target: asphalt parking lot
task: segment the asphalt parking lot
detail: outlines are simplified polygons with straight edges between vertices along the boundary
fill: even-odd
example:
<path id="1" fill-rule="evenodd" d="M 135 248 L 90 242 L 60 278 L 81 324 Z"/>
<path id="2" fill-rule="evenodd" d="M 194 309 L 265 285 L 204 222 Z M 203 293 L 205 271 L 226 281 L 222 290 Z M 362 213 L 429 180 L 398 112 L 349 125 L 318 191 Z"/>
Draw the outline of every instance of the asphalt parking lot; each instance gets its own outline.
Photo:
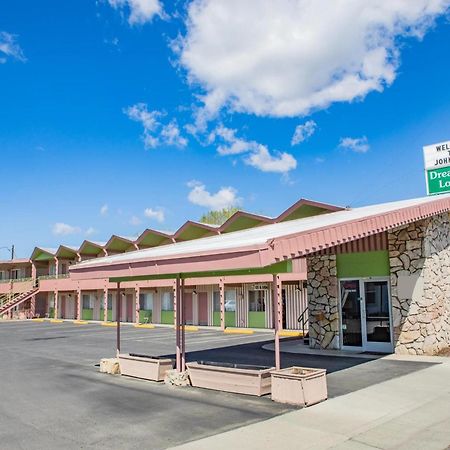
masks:
<path id="1" fill-rule="evenodd" d="M 101 358 L 115 356 L 115 328 L 102 327 L 98 324 L 76 325 L 69 322 L 59 324 L 31 322 L 0 322 L 0 448 L 10 449 L 149 448 L 166 448 L 274 417 L 292 409 L 273 403 L 268 397 L 258 398 L 192 388 L 173 388 L 163 384 L 101 374 L 96 366 Z M 306 355 L 282 354 L 283 366 L 296 365 L 327 368 L 329 395 L 335 397 L 428 367 L 430 363 Z M 250 335 L 225 335 L 219 331 L 202 330 L 187 333 L 188 360 L 210 360 L 265 365 L 273 365 L 273 353 L 260 347 L 272 337 L 268 333 L 257 333 Z M 173 355 L 175 343 L 174 331 L 170 328 L 138 329 L 131 326 L 122 326 L 122 350 L 155 355 Z"/>

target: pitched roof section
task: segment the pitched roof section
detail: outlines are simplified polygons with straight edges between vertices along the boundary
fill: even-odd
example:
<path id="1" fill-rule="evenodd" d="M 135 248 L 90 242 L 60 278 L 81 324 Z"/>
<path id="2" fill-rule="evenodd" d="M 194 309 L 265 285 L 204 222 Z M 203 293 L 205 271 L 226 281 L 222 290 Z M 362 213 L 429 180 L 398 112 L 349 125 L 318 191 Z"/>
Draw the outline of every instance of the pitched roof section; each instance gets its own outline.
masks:
<path id="1" fill-rule="evenodd" d="M 251 228 L 262 225 L 266 224 L 273 223 L 274 219 L 269 217 L 250 213 L 243 211 L 237 211 L 231 216 L 220 226 L 219 231 L 222 233 L 226 233 Z"/>
<path id="2" fill-rule="evenodd" d="M 35 247 L 32 254 L 30 258 L 30 260 L 37 261 L 49 261 L 54 259 L 57 249 L 52 249 L 40 247 Z"/>
<path id="3" fill-rule="evenodd" d="M 140 249 L 154 247 L 171 243 L 175 242 L 174 241 L 170 232 L 170 234 L 155 230 L 151 229 L 146 229 L 137 239 L 135 242 Z"/>
<path id="4" fill-rule="evenodd" d="M 134 239 L 120 236 L 116 235 L 113 235 L 106 244 L 104 248 L 108 253 L 113 252 L 125 252 L 129 251 L 136 250 L 134 243 Z"/>
<path id="5" fill-rule="evenodd" d="M 81 255 L 92 256 L 96 256 L 100 254 L 104 255 L 104 243 L 99 243 L 87 240 L 83 241 L 83 242 L 77 252 Z"/>
<path id="6" fill-rule="evenodd" d="M 274 221 L 275 223 L 309 217 L 323 214 L 333 212 L 344 210 L 345 208 L 337 206 L 305 199 L 301 199 L 294 204 L 278 216 Z"/>
<path id="7" fill-rule="evenodd" d="M 56 257 L 69 259 L 76 258 L 78 255 L 78 249 L 74 247 L 64 246 L 66 245 L 60 245 L 60 246 L 55 254 Z"/>
<path id="8" fill-rule="evenodd" d="M 197 239 L 208 236 L 214 235 L 219 233 L 219 227 L 214 225 L 205 224 L 200 222 L 191 221 L 189 220 L 182 226 L 176 231 L 173 237 L 176 241 L 187 241 Z"/>

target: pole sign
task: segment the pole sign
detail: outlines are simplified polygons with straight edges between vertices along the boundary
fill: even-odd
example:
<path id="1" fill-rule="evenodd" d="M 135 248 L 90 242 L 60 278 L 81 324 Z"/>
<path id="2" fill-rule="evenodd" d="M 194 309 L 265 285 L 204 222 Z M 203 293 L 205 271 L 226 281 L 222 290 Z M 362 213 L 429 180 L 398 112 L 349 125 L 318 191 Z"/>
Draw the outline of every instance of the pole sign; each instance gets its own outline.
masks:
<path id="1" fill-rule="evenodd" d="M 427 191 L 427 195 L 433 195 L 446 193 L 450 193 L 450 141 L 440 143 L 426 146 L 423 147 L 424 155 L 425 172 Z"/>

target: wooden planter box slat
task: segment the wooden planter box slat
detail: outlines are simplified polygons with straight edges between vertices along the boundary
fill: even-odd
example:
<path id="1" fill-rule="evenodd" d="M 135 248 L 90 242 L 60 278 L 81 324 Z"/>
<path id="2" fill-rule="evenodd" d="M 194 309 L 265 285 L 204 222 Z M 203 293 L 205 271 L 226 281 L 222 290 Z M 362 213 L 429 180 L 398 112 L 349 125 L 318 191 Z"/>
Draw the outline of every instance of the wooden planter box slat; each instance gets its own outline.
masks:
<path id="1" fill-rule="evenodd" d="M 187 366 L 192 385 L 197 387 L 235 393 L 259 396 L 265 395 L 271 393 L 271 377 L 270 373 L 274 368 L 251 368 L 251 366 L 229 367 L 233 365 L 220 366 L 217 362 L 212 365 L 208 365 L 208 363 L 201 363 L 193 362 L 187 364 Z"/>
<path id="2" fill-rule="evenodd" d="M 327 393 L 326 370 L 322 369 L 299 367 L 293 367 L 272 371 L 272 401 L 300 406 L 309 406 L 318 403 L 327 399 Z"/>
<path id="3" fill-rule="evenodd" d="M 168 358 L 161 358 L 140 356 L 136 356 L 128 354 L 119 354 L 119 362 L 121 374 L 127 376 L 143 379 L 154 381 L 163 381 L 167 371 L 173 369 L 173 361 Z"/>

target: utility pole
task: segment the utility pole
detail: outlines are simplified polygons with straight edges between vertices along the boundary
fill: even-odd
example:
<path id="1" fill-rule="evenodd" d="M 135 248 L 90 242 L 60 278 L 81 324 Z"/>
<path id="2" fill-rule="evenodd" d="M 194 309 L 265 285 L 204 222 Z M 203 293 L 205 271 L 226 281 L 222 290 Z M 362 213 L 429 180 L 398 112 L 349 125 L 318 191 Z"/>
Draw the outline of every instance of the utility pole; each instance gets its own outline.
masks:
<path id="1" fill-rule="evenodd" d="M 4 246 L 6 247 L 0 247 L 0 249 L 5 249 L 9 251 L 11 256 L 11 260 L 14 260 L 15 254 L 15 248 L 14 243 L 11 247 L 11 248 Z"/>

